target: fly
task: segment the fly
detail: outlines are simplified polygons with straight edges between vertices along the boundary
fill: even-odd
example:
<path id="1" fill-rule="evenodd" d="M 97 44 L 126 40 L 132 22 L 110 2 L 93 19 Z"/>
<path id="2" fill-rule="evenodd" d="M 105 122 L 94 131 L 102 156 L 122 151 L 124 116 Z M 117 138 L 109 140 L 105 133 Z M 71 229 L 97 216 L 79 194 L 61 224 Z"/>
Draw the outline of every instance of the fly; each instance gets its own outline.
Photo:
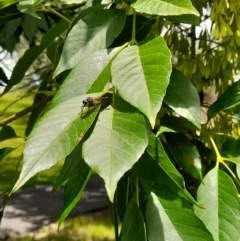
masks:
<path id="1" fill-rule="evenodd" d="M 83 105 L 82 104 L 80 115 L 82 115 L 85 107 L 89 107 L 88 108 L 87 112 L 85 116 L 88 114 L 90 107 L 95 107 L 101 105 L 102 105 L 103 101 L 107 99 L 109 97 L 88 97 L 87 99 L 82 101 Z"/>

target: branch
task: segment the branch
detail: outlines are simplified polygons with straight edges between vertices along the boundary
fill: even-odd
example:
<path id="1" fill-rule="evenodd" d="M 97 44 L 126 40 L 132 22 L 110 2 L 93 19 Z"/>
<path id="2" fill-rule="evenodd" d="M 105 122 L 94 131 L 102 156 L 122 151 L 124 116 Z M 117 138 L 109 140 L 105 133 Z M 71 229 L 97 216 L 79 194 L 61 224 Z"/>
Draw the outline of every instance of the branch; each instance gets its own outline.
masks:
<path id="1" fill-rule="evenodd" d="M 23 110 L 8 117 L 1 121 L 0 122 L 0 126 L 3 126 L 23 116 L 27 114 L 38 107 L 44 104 L 49 102 L 50 101 L 52 97 L 50 96 L 37 103 Z"/>

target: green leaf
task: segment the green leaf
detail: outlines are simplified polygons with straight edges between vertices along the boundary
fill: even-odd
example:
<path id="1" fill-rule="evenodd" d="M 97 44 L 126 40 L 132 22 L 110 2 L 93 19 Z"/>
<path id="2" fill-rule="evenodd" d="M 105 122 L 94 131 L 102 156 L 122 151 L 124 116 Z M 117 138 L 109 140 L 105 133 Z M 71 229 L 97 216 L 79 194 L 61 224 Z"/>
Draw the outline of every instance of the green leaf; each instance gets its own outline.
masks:
<path id="1" fill-rule="evenodd" d="M 170 78 L 170 82 L 168 86 L 166 94 L 164 98 L 164 102 L 178 114 L 187 119 L 191 122 L 199 129 L 201 129 L 200 118 L 200 101 L 198 93 L 196 89 L 186 77 L 181 72 L 176 69 L 173 68 L 173 70 Z"/>
<path id="2" fill-rule="evenodd" d="M 199 187 L 197 194 L 198 201 L 203 205 L 204 205 L 205 209 L 200 209 L 194 206 L 195 212 L 198 216 L 204 223 L 208 230 L 213 234 L 214 240 L 225 241 L 239 240 L 240 210 L 240 203 L 237 190 L 231 178 L 224 172 L 214 168 L 207 174 L 203 180 L 203 183 Z"/>
<path id="3" fill-rule="evenodd" d="M 232 138 L 227 138 L 225 142 L 224 142 L 222 147 L 222 151 L 221 151 L 223 156 L 226 157 L 230 158 L 232 161 L 236 162 L 237 167 L 236 170 L 239 178 L 240 176 L 240 140 L 239 138 L 235 138 L 231 137 Z"/>
<path id="4" fill-rule="evenodd" d="M 113 201 L 114 193 L 118 182 L 125 172 L 129 170 L 140 157 L 144 151 L 147 145 L 148 139 L 147 132 L 148 134 L 148 128 L 146 120 L 144 116 L 140 114 L 137 110 L 128 103 L 122 100 L 120 97 L 114 96 L 110 109 L 102 111 L 98 121 L 91 135 L 83 144 L 83 157 L 87 164 L 104 179 L 107 192 L 111 201 Z"/>
<path id="5" fill-rule="evenodd" d="M 80 15 L 81 19 L 75 24 L 69 33 L 64 45 L 62 54 L 59 62 L 54 74 L 56 76 L 65 70 L 70 69 L 74 67 L 88 56 L 99 50 L 108 48 L 114 40 L 122 30 L 124 26 L 125 22 L 125 11 L 122 10 L 112 9 L 93 8 L 95 7 L 84 10 Z"/>
<path id="6" fill-rule="evenodd" d="M 8 84 L 3 93 L 4 94 L 8 92 L 12 87 L 20 82 L 28 69 L 38 57 L 55 39 L 57 37 L 65 31 L 68 26 L 68 25 L 65 20 L 60 20 L 57 24 L 46 33 L 40 45 L 38 46 L 33 47 L 27 50 L 24 54 L 18 61 L 14 68 L 10 79 Z"/>
<path id="7" fill-rule="evenodd" d="M 129 181 L 129 173 L 131 170 L 127 172 L 123 175 L 123 176 L 119 181 L 117 185 L 116 193 L 114 199 L 114 204 L 111 205 L 112 208 L 113 206 L 112 205 L 117 205 L 115 206 L 117 209 L 117 213 L 120 220 L 123 223 L 124 216 L 126 211 L 127 205 L 133 196 L 132 191 L 134 190 L 128 189 Z M 113 208 L 111 211 L 112 211 L 111 216 L 112 214 L 112 220 L 114 220 L 114 215 L 116 211 L 116 209 Z"/>
<path id="8" fill-rule="evenodd" d="M 8 41 L 8 39 L 13 37 L 14 33 L 16 33 L 17 29 L 20 25 L 22 20 L 22 18 L 16 18 L 18 19 L 14 19 L 10 21 L 8 21 L 5 25 L 7 30 L 5 35 L 4 36 L 5 41 Z"/>
<path id="9" fill-rule="evenodd" d="M 4 83 L 8 83 L 8 79 L 3 69 L 2 68 L 1 66 L 0 69 L 0 80 L 4 82 Z"/>
<path id="10" fill-rule="evenodd" d="M 133 169 L 136 174 L 142 178 L 154 183 L 156 187 L 162 187 L 175 193 L 192 203 L 201 207 L 188 192 L 185 187 L 184 181 L 182 177 L 171 163 L 169 159 L 168 160 L 164 160 L 165 152 L 161 155 L 163 158 L 160 157 L 159 160 L 163 160 L 164 161 L 160 164 L 162 165 L 158 164 L 148 152 L 145 152 L 140 159 L 134 166 Z M 162 153 L 159 150 L 158 153 Z"/>
<path id="11" fill-rule="evenodd" d="M 123 98 L 137 108 L 147 116 L 153 129 L 155 125 L 155 118 L 161 107 L 163 98 L 164 97 L 169 80 L 171 71 L 171 54 L 165 42 L 162 37 L 156 37 L 153 39 L 147 39 L 140 43 L 139 46 L 131 46 L 126 48 L 113 60 L 112 67 L 112 80 L 114 84 Z"/>
<path id="12" fill-rule="evenodd" d="M 186 172 L 192 176 L 200 181 L 202 180 L 202 167 L 200 155 L 197 148 L 192 144 L 184 134 L 177 133 L 173 134 L 171 133 L 167 133 L 166 132 L 165 137 L 167 141 L 168 147 L 170 151 L 174 158 L 183 169 Z"/>
<path id="13" fill-rule="evenodd" d="M 149 144 L 147 150 L 149 154 L 153 157 L 153 159 L 157 161 L 162 170 L 157 175 L 157 183 L 161 186 L 165 186 L 167 187 L 175 193 L 184 198 L 188 201 L 200 207 L 201 207 L 189 193 L 186 188 L 184 180 L 182 176 L 175 167 L 172 163 L 165 151 L 161 142 L 161 141 L 152 134 L 153 135 L 149 135 Z"/>
<path id="14" fill-rule="evenodd" d="M 222 152 L 221 150 L 223 156 L 226 157 L 230 158 L 237 163 L 239 163 L 240 165 L 240 140 L 239 138 L 229 137 L 231 138 L 227 138 L 223 144 L 222 148 Z"/>
<path id="15" fill-rule="evenodd" d="M 233 83 L 233 85 L 226 90 L 222 95 L 220 95 L 216 102 L 213 103 L 210 107 L 208 111 L 208 116 L 209 120 L 211 118 L 216 114 L 221 111 L 232 108 L 239 105 L 240 103 L 240 81 L 238 80 L 237 82 Z"/>
<path id="16" fill-rule="evenodd" d="M 23 13 L 29 14 L 36 18 L 40 18 L 36 13 L 36 12 L 44 2 L 43 0 L 19 0 L 19 4 L 18 7 L 19 11 L 21 11 Z"/>
<path id="17" fill-rule="evenodd" d="M 80 103 L 90 95 L 86 95 L 84 96 L 79 96 L 63 103 L 50 110 L 49 112 L 40 119 L 33 130 L 30 134 L 27 140 L 24 151 L 24 164 L 19 178 L 13 189 L 15 191 L 19 188 L 34 175 L 42 171 L 51 167 L 71 153 L 71 152 L 82 138 L 88 129 L 92 124 L 97 114 L 97 111 L 89 111 L 88 115 L 84 118 L 78 115 L 81 109 Z M 95 94 L 91 94 L 92 97 L 101 95 L 97 93 Z"/>
<path id="18" fill-rule="evenodd" d="M 14 150 L 17 148 L 5 147 L 7 148 L 4 148 L 0 149 L 0 163 L 4 161 L 9 154 Z"/>
<path id="19" fill-rule="evenodd" d="M 175 16 L 168 16 L 165 18 L 173 22 L 177 22 L 191 24 L 197 26 L 201 25 L 200 24 L 200 17 L 195 15 L 189 14 L 183 14 L 185 15 Z"/>
<path id="20" fill-rule="evenodd" d="M 185 189 L 185 185 L 184 180 L 180 173 L 177 170 L 168 157 L 162 145 L 161 141 L 152 134 L 150 134 L 149 137 L 149 143 L 147 149 L 148 152 L 164 171 L 181 189 Z"/>
<path id="21" fill-rule="evenodd" d="M 18 2 L 18 0 L 4 0 L 0 1 L 0 9 L 6 8 L 7 7 L 13 4 Z"/>
<path id="22" fill-rule="evenodd" d="M 173 0 L 147 0 L 149 1 L 143 0 L 136 0 L 132 5 L 133 8 L 138 12 L 144 13 L 152 15 L 158 15 L 162 16 L 175 15 L 192 14 L 198 16 L 200 16 L 199 15 L 198 11 L 194 8 L 190 0 L 177 0 L 179 1 Z"/>
<path id="23" fill-rule="evenodd" d="M 93 92 L 98 92 L 102 91 L 105 86 L 110 79 L 109 66 L 110 62 L 120 48 L 115 48 L 113 49 L 106 49 L 98 51 L 88 57 L 83 61 L 81 61 L 78 65 L 73 68 L 65 80 L 63 84 L 53 100 L 53 106 L 80 95 Z"/>
<path id="24" fill-rule="evenodd" d="M 120 236 L 120 241 L 124 241 L 128 240 L 135 241 L 147 241 L 146 232 L 146 230 L 142 213 L 140 209 L 135 202 L 135 197 L 134 197 L 129 204 L 126 211 L 124 218 Z"/>
<path id="25" fill-rule="evenodd" d="M 10 126 L 4 125 L 6 126 L 3 126 L 0 132 L 0 141 L 2 141 L 13 138 L 17 138 L 18 137 L 15 132 L 13 128 Z"/>
<path id="26" fill-rule="evenodd" d="M 25 15 L 23 19 L 21 25 L 23 29 L 24 33 L 26 36 L 29 42 L 32 43 L 32 41 L 38 29 L 38 26 L 36 21 L 34 17 L 29 15 Z"/>
<path id="27" fill-rule="evenodd" d="M 35 123 L 36 123 L 43 113 L 44 108 L 45 108 L 48 103 L 49 99 L 50 98 L 43 94 L 39 94 L 35 96 L 33 103 L 33 105 L 38 104 L 41 102 L 41 105 L 33 109 L 28 119 L 28 122 L 25 131 L 25 136 L 28 136 L 34 127 Z M 42 74 L 42 81 L 38 90 L 39 91 L 41 91 L 46 90 L 48 83 L 48 79 L 46 80 L 45 78 L 45 81 L 43 75 Z"/>
<path id="28" fill-rule="evenodd" d="M 157 197 L 153 192 L 148 201 L 146 211 L 146 223 L 148 236 L 149 240 L 154 241 L 164 240 L 169 241 L 191 241 L 196 240 L 213 241 L 213 238 L 202 222 L 194 213 L 190 204 L 183 199 L 178 197 L 177 195 L 164 189 L 155 190 Z"/>
<path id="29" fill-rule="evenodd" d="M 91 175 L 91 171 L 87 164 L 84 161 L 81 156 L 81 149 L 82 145 L 78 144 L 68 157 L 66 157 L 65 162 L 57 181 L 54 186 L 53 191 L 55 191 L 59 186 L 64 185 L 64 198 L 63 209 L 61 215 L 59 219 L 58 227 L 60 227 L 63 222 L 69 214 L 79 201 L 82 196 L 85 187 Z"/>
<path id="30" fill-rule="evenodd" d="M 195 126 L 185 118 L 178 117 L 166 115 L 164 115 L 161 119 L 161 124 L 160 128 L 157 133 L 157 137 L 158 136 L 162 133 L 167 132 L 171 132 L 184 133 L 193 131 L 197 129 L 197 127 Z"/>
<path id="31" fill-rule="evenodd" d="M 150 31 L 152 27 L 152 22 L 151 18 L 145 17 L 141 15 L 137 15 L 136 18 L 136 33 L 135 35 L 136 41 L 140 42 L 141 41 L 146 38 Z M 125 26 L 119 35 L 114 41 L 111 46 L 120 46 L 130 41 L 132 37 L 133 23 L 133 15 L 128 15 L 126 18 Z"/>
<path id="32" fill-rule="evenodd" d="M 22 17 L 24 15 L 20 12 L 19 12 L 16 6 L 17 5 L 11 5 L 3 9 L 1 9 L 1 2 L 0 5 L 0 24 L 4 24 L 9 21 L 14 19 Z"/>

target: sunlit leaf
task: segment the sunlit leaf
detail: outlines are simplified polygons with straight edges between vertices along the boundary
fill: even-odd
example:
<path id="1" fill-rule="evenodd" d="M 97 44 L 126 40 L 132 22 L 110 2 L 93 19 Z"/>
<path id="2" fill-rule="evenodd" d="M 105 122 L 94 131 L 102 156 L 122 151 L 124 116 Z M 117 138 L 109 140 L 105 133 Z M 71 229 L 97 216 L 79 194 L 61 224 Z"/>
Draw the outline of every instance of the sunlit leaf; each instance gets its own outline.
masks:
<path id="1" fill-rule="evenodd" d="M 201 128 L 200 119 L 200 101 L 198 93 L 196 89 L 192 84 L 181 72 L 176 69 L 173 68 L 173 70 L 170 78 L 170 82 L 168 86 L 166 94 L 164 98 L 164 102 L 170 107 L 178 114 L 185 118 L 191 122 L 199 129 Z"/>
<path id="2" fill-rule="evenodd" d="M 198 216 L 203 222 L 208 230 L 213 234 L 214 240 L 226 241 L 239 240 L 240 210 L 240 203 L 237 190 L 231 178 L 227 174 L 220 170 L 214 168 L 206 175 L 204 179 L 197 192 L 197 196 L 198 200 L 206 209 L 200 209 L 194 206 L 195 211 Z"/>
<path id="3" fill-rule="evenodd" d="M 19 3 L 18 8 L 20 12 L 21 10 L 21 12 L 29 14 L 36 18 L 40 18 L 37 14 L 36 12 L 44 2 L 44 0 L 19 0 Z"/>
<path id="4" fill-rule="evenodd" d="M 168 134 L 165 134 L 166 141 L 167 139 L 168 148 L 173 156 L 174 158 L 183 169 L 186 172 L 192 176 L 200 181 L 202 180 L 202 167 L 200 155 L 196 147 L 189 141 L 187 137 L 183 134 L 178 133 L 176 134 L 167 133 Z"/>
<path id="5" fill-rule="evenodd" d="M 165 42 L 162 37 L 156 37 L 153 39 L 149 39 L 145 40 L 138 45 L 131 46 L 124 49 L 114 60 L 112 64 L 112 80 L 114 84 L 123 98 L 137 108 L 147 116 L 151 124 L 154 129 L 156 116 L 161 106 L 163 98 L 166 92 L 166 89 L 168 85 L 171 71 L 171 54 Z"/>
<path id="6" fill-rule="evenodd" d="M 85 117 L 78 114 L 81 109 L 80 103 L 88 97 L 87 95 L 74 98 L 57 106 L 51 110 L 39 120 L 32 132 L 30 134 L 26 143 L 24 151 L 24 161 L 22 170 L 19 178 L 13 189 L 14 191 L 18 189 L 33 176 L 38 173 L 53 166 L 59 161 L 69 155 L 81 139 L 92 124 L 97 114 L 97 111 L 89 111 L 88 115 Z M 99 94 L 93 94 L 90 96 L 100 96 L 100 92 Z"/>
<path id="7" fill-rule="evenodd" d="M 213 241 L 213 238 L 202 222 L 194 213 L 191 206 L 188 202 L 183 199 L 179 198 L 177 195 L 162 188 L 155 190 L 157 197 L 153 192 L 149 199 L 147 204 L 146 215 L 146 223 L 148 236 L 149 240 L 154 241 L 164 240 L 169 241 L 191 241 L 196 240 Z"/>
<path id="8" fill-rule="evenodd" d="M 120 97 L 114 96 L 112 102 L 112 106 L 108 107 L 108 109 L 102 111 L 91 135 L 83 144 L 83 157 L 87 164 L 104 179 L 105 184 L 108 195 L 112 202 L 117 183 L 124 173 L 129 170 L 140 157 L 144 151 L 147 145 L 148 139 L 147 132 L 148 134 L 148 128 L 145 117 L 141 114 L 133 107 L 128 103 L 122 100 Z"/>
<path id="9" fill-rule="evenodd" d="M 107 49 L 118 35 L 124 27 L 125 21 L 125 11 L 121 10 L 113 9 L 103 9 L 99 7 L 94 8 L 89 8 L 83 11 L 80 16 L 80 20 L 75 24 L 69 33 L 64 45 L 62 54 L 60 60 L 56 69 L 54 75 L 55 76 L 64 71 L 72 68 L 82 61 L 85 61 L 86 56 L 89 56 L 95 52 L 102 49 Z"/>
<path id="10" fill-rule="evenodd" d="M 232 108 L 239 105 L 240 103 L 240 81 L 236 81 L 238 82 L 233 83 L 233 85 L 228 88 L 222 95 L 220 95 L 216 102 L 213 103 L 210 107 L 208 111 L 208 115 L 209 119 L 213 117 L 216 114 L 221 111 Z"/>
<path id="11" fill-rule="evenodd" d="M 124 241 L 128 240 L 135 241 L 146 241 L 147 239 L 146 234 L 146 230 L 142 213 L 140 209 L 137 205 L 134 199 L 134 197 L 129 204 L 126 211 L 124 218 L 120 236 L 120 241 Z"/>
<path id="12" fill-rule="evenodd" d="M 95 52 L 94 54 L 89 56 L 83 61 L 82 61 L 71 70 L 60 89 L 57 93 L 53 100 L 53 106 L 74 97 L 88 93 L 94 92 L 98 92 L 102 91 L 105 86 L 110 79 L 109 66 L 110 62 L 117 52 L 118 48 L 112 49 L 106 49 Z"/>
<path id="13" fill-rule="evenodd" d="M 0 9 L 5 8 L 13 4 L 18 2 L 18 0 L 3 0 L 1 1 L 0 2 Z"/>
<path id="14" fill-rule="evenodd" d="M 198 16 L 199 16 L 199 14 L 195 8 L 193 6 L 190 0 L 177 0 L 179 1 L 173 0 L 147 0 L 149 1 L 143 0 L 136 0 L 132 5 L 135 9 L 138 12 L 145 13 L 153 15 L 158 15 L 162 16 L 175 15 L 192 14 Z"/>

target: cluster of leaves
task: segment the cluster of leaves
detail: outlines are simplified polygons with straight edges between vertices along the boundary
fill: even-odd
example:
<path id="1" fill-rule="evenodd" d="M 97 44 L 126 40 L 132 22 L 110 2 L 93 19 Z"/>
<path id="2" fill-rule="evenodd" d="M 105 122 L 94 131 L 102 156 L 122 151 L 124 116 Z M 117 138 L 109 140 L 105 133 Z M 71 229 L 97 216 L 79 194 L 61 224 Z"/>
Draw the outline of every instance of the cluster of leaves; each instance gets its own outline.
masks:
<path id="1" fill-rule="evenodd" d="M 64 81 L 51 101 L 51 108 L 45 108 L 50 99 L 44 96 L 49 94 L 46 83 L 42 83 L 33 105 L 29 110 L 31 114 L 26 130 L 27 139 L 24 150 L 24 164 L 20 175 L 11 192 L 16 191 L 36 174 L 55 165 L 60 160 L 65 159 L 65 163 L 53 189 L 64 186 L 64 206 L 59 222 L 59 226 L 80 199 L 92 172 L 99 174 L 104 180 L 113 216 L 116 240 L 238 240 L 238 233 L 240 204 L 235 183 L 239 185 L 238 139 L 230 138 L 225 141 L 222 148 L 225 158 L 220 154 L 213 133 L 201 130 L 200 111 L 201 104 L 197 89 L 182 72 L 173 67 L 171 60 L 172 56 L 167 44 L 174 46 L 176 42 L 175 37 L 170 40 L 172 26 L 181 26 L 180 22 L 195 25 L 200 15 L 189 0 L 174 1 L 148 0 L 124 1 L 80 1 L 76 13 L 56 12 L 56 3 L 37 1 L 35 6 L 29 0 L 22 0 L 19 4 L 19 10 L 38 18 L 37 12 L 43 10 L 56 14 L 63 19 L 52 24 L 39 45 L 29 49 L 17 63 L 4 93 L 8 92 L 15 84 L 19 83 L 30 66 L 45 49 L 52 63 L 52 71 L 49 76 L 53 79 L 59 78 Z M 232 124 L 238 125 L 239 87 L 240 82 L 236 82 L 211 105 L 208 111 L 209 125 L 217 126 L 217 118 L 227 119 Z M 0 141 L 16 137 L 14 131 L 7 125 L 8 119 L 0 123 L 5 126 L 0 131 Z M 216 166 L 210 151 L 202 140 L 208 138 L 212 145 L 216 155 Z M 183 59 L 183 52 L 174 49 L 173 59 L 177 63 Z M 166 42 L 160 34 L 162 27 L 167 23 L 173 23 L 165 35 Z M 3 149 L 1 157 L 5 157 L 11 150 Z M 118 226 L 118 218 L 123 224 L 119 235 Z M 205 68 L 193 64 L 190 70 Z M 225 161 L 236 164 L 237 168 L 236 173 L 234 167 L 225 163 Z M 187 44 L 186 35 L 182 33 L 181 37 Z M 65 30 L 69 31 L 65 38 L 61 38 Z M 219 170 L 219 163 L 223 163 L 224 169 Z M 216 79 L 209 74 L 212 82 Z M 64 1 L 72 6 L 72 1 Z M 99 105 L 101 99 L 107 100 Z M 201 78 L 205 75 L 200 70 Z M 190 48 L 185 48 L 186 54 Z M 196 83 L 192 75 L 191 80 Z M 193 190 L 190 195 L 191 186 Z"/>

